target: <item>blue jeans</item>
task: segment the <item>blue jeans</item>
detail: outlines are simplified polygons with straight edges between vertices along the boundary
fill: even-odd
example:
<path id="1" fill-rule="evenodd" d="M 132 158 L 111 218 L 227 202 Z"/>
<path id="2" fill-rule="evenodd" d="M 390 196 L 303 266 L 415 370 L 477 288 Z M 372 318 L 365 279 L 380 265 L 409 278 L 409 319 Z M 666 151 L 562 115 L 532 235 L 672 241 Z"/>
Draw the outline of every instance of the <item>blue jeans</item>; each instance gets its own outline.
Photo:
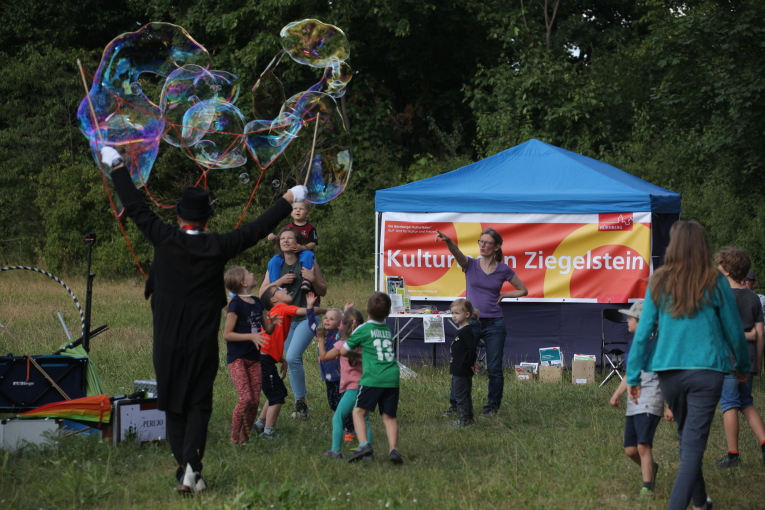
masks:
<path id="1" fill-rule="evenodd" d="M 499 410 L 503 394 L 504 383 L 503 362 L 503 355 L 506 336 L 506 330 L 504 318 L 483 318 L 478 321 L 471 320 L 474 338 L 483 340 L 486 352 L 486 363 L 489 380 L 487 404 L 483 408 L 483 412 L 492 409 Z M 457 409 L 457 402 L 453 390 L 450 394 L 450 406 Z"/>
<path id="2" fill-rule="evenodd" d="M 702 462 L 716 408 L 721 396 L 724 373 L 710 370 L 672 370 L 658 372 L 661 391 L 669 407 L 673 412 L 678 431 L 680 463 L 667 508 L 671 510 L 685 510 L 692 499 L 694 506 L 700 507 L 704 505 L 707 497 L 702 469 Z"/>
<path id="3" fill-rule="evenodd" d="M 285 344 L 286 359 L 288 366 L 290 383 L 295 399 L 301 399 L 305 398 L 307 393 L 305 379 L 305 375 L 302 356 L 315 335 L 309 326 L 308 320 L 293 320 Z"/>

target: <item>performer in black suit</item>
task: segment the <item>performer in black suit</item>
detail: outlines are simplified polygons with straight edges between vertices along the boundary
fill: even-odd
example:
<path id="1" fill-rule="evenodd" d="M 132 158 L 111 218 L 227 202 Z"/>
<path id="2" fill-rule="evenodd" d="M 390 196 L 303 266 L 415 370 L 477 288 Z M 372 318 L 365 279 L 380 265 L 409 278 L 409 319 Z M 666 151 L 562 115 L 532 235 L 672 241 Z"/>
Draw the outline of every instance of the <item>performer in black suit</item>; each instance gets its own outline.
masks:
<path id="1" fill-rule="evenodd" d="M 146 286 L 146 298 L 150 296 L 153 319 L 153 359 L 157 382 L 158 408 L 166 413 L 167 435 L 173 454 L 179 466 L 176 475 L 181 493 L 190 494 L 207 489 L 201 474 L 209 420 L 212 409 L 213 384 L 218 368 L 218 334 L 222 309 L 226 303 L 223 274 L 229 260 L 267 236 L 292 210 L 291 202 L 305 200 L 306 189 L 303 185 L 292 188 L 259 218 L 225 234 L 204 233 L 204 225 L 215 210 L 209 202 L 209 193 L 199 188 L 185 188 L 175 210 L 180 228 L 167 224 L 154 214 L 144 202 L 118 152 L 109 146 L 101 150 L 102 162 L 112 168 L 111 177 L 126 212 L 154 247 L 154 256 Z"/>

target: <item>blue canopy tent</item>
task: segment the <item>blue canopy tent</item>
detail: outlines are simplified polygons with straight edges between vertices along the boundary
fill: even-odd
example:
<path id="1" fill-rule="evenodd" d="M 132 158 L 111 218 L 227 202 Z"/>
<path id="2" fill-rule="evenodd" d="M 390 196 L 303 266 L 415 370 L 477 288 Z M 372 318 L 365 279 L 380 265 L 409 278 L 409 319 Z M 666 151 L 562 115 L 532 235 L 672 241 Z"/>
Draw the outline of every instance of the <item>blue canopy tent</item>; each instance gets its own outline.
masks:
<path id="1" fill-rule="evenodd" d="M 651 184 L 608 164 L 532 139 L 522 144 L 457 170 L 405 185 L 377 191 L 375 201 L 378 224 L 377 237 L 379 249 L 381 218 L 384 213 L 529 213 L 552 214 L 593 214 L 631 212 L 651 212 L 651 254 L 654 268 L 660 266 L 668 240 L 669 227 L 679 218 L 681 203 L 680 195 Z M 538 347 L 560 346 L 569 358 L 574 353 L 599 354 L 601 328 L 600 313 L 605 307 L 622 307 L 614 304 L 589 303 L 525 302 L 521 301 L 502 304 L 509 333 L 505 355 L 512 362 L 538 360 Z M 415 348 L 429 355 L 431 351 L 418 341 L 401 344 L 404 357 Z M 378 258 L 377 270 L 382 267 Z"/>

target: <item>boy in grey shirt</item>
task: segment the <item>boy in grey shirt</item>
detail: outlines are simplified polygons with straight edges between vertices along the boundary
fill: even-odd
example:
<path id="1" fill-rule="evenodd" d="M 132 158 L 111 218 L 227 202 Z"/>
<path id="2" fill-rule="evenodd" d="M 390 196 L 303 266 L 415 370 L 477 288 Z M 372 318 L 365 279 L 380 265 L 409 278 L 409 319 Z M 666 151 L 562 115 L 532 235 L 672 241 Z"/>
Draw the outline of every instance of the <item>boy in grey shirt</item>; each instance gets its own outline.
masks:
<path id="1" fill-rule="evenodd" d="M 643 483 L 640 494 L 640 498 L 649 498 L 654 496 L 653 491 L 658 465 L 653 459 L 652 444 L 654 435 L 663 413 L 666 421 L 673 421 L 673 416 L 669 408 L 664 410 L 664 400 L 659 387 L 659 379 L 657 374 L 641 371 L 641 393 L 637 404 L 633 403 L 631 399 L 627 399 L 626 421 L 624 436 L 624 447 L 626 455 L 641 467 Z M 620 312 L 628 316 L 628 332 L 635 333 L 642 310 L 643 300 L 633 303 L 630 309 L 621 309 Z M 610 404 L 617 409 L 620 405 L 620 398 L 627 390 L 626 380 L 622 379 L 621 383 L 610 399 Z"/>

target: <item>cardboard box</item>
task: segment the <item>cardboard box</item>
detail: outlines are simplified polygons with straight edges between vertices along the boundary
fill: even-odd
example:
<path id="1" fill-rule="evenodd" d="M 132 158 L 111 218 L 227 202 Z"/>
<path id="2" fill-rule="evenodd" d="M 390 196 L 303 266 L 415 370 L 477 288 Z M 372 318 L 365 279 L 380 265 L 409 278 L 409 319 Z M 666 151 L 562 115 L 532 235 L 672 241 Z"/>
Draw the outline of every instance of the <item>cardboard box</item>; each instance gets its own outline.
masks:
<path id="1" fill-rule="evenodd" d="M 595 361 L 590 359 L 586 360 L 574 359 L 572 362 L 572 384 L 581 384 L 594 383 L 595 379 Z"/>
<path id="2" fill-rule="evenodd" d="M 533 368 L 528 366 L 520 365 L 515 365 L 516 376 L 519 381 L 531 381 L 536 379 L 537 374 L 532 372 Z"/>
<path id="3" fill-rule="evenodd" d="M 547 382 L 561 382 L 563 379 L 563 374 L 564 368 L 555 366 L 540 366 L 539 369 L 539 380 Z"/>

